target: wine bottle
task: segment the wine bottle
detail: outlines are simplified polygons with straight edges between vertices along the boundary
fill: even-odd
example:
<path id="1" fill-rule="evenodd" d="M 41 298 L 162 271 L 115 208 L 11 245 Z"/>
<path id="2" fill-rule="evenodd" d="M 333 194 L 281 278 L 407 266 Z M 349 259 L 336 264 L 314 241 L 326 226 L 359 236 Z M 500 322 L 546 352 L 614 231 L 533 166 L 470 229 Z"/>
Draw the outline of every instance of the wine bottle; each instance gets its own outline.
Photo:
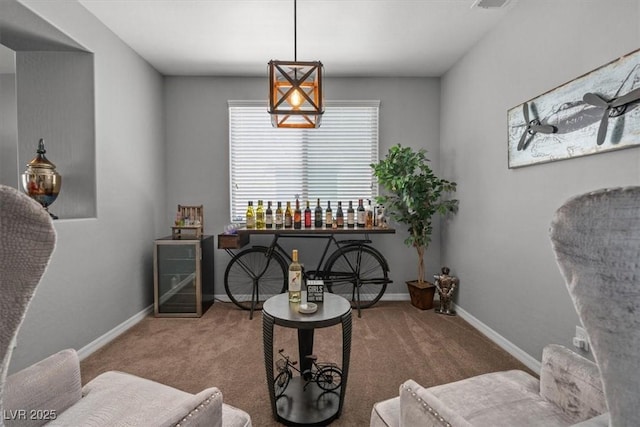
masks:
<path id="1" fill-rule="evenodd" d="M 336 214 L 336 219 L 337 227 L 340 228 L 344 228 L 344 214 L 342 209 L 342 205 L 341 201 L 338 201 L 338 206 Z"/>
<path id="2" fill-rule="evenodd" d="M 284 227 L 288 229 L 292 228 L 293 224 L 293 213 L 291 207 L 291 202 L 287 200 L 286 208 L 284 216 Z"/>
<path id="3" fill-rule="evenodd" d="M 289 266 L 288 279 L 288 289 L 289 301 L 294 303 L 298 303 L 301 301 L 302 275 L 302 270 L 301 266 L 298 261 L 298 250 L 294 249 L 292 252 L 292 261 Z"/>
<path id="4" fill-rule="evenodd" d="M 254 229 L 255 227 L 255 218 L 253 206 L 253 202 L 252 201 L 248 201 L 248 205 L 246 213 L 246 228 L 249 229 Z"/>
<path id="5" fill-rule="evenodd" d="M 358 228 L 364 228 L 366 223 L 366 214 L 365 209 L 363 203 L 363 199 L 359 199 L 358 203 L 356 219 L 356 223 Z"/>
<path id="6" fill-rule="evenodd" d="M 267 229 L 269 229 L 273 228 L 273 218 L 272 205 L 271 201 L 268 201 L 267 210 L 266 208 L 265 217 L 265 225 Z"/>
<path id="7" fill-rule="evenodd" d="M 307 200 L 306 203 L 306 207 L 304 213 L 304 227 L 307 228 L 311 228 L 312 223 L 311 218 L 311 212 L 309 200 Z"/>
<path id="8" fill-rule="evenodd" d="M 327 228 L 331 228 L 333 223 L 333 215 L 330 201 L 328 201 L 327 204 L 327 208 L 325 211 L 325 225 Z"/>
<path id="9" fill-rule="evenodd" d="M 373 210 L 371 205 L 371 201 L 372 200 L 368 199 L 368 204 L 366 209 L 365 222 L 365 228 L 369 229 L 373 228 Z"/>
<path id="10" fill-rule="evenodd" d="M 256 222 L 255 220 L 256 229 L 265 229 L 265 214 L 263 206 L 263 202 L 262 200 L 258 200 L 258 205 L 255 214 Z"/>
<path id="11" fill-rule="evenodd" d="M 277 207 L 275 213 L 275 228 L 278 229 L 282 229 L 283 227 L 283 214 L 282 205 L 280 201 L 277 202 Z"/>
<path id="12" fill-rule="evenodd" d="M 315 207 L 314 216 L 314 227 L 317 228 L 322 228 L 322 209 L 320 205 L 320 200 L 318 197 L 317 202 L 317 206 Z M 331 225 L 331 222 L 327 223 Z"/>
<path id="13" fill-rule="evenodd" d="M 350 228 L 354 228 L 355 226 L 355 213 L 353 207 L 352 201 L 349 201 L 349 205 L 347 211 L 347 227 Z"/>
<path id="14" fill-rule="evenodd" d="M 294 212 L 293 221 L 294 229 L 301 229 L 302 227 L 302 213 L 300 209 L 299 199 L 297 197 L 296 200 L 296 206 Z"/>

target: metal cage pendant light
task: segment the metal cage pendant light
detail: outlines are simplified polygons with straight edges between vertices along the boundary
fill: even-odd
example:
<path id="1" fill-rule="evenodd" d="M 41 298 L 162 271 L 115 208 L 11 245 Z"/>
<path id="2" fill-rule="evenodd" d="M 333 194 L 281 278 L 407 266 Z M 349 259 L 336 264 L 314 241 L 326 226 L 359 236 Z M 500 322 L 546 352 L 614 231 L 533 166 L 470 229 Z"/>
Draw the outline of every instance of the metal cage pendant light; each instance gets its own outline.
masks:
<path id="1" fill-rule="evenodd" d="M 313 61 L 301 62 L 297 61 L 297 0 L 294 0 L 294 62 L 286 61 L 272 60 L 268 62 L 269 85 L 269 112 L 271 116 L 273 126 L 280 128 L 319 128 L 324 110 L 324 104 L 322 84 L 323 78 L 323 64 L 319 61 Z"/>

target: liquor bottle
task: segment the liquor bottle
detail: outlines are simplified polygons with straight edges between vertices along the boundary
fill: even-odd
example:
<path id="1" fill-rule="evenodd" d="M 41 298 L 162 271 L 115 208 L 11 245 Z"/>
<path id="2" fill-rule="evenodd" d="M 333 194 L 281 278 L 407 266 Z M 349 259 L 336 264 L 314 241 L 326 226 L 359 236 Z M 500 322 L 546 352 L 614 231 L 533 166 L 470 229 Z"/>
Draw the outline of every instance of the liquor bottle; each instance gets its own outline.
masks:
<path id="1" fill-rule="evenodd" d="M 265 229 L 265 214 L 263 206 L 263 202 L 262 200 L 258 200 L 258 205 L 255 214 L 255 223 L 256 229 Z"/>
<path id="2" fill-rule="evenodd" d="M 359 199 L 358 203 L 356 219 L 357 228 L 364 228 L 366 223 L 366 214 L 365 209 L 363 203 L 363 199 Z"/>
<path id="3" fill-rule="evenodd" d="M 273 214 L 271 206 L 272 206 L 272 202 L 268 200 L 268 204 L 267 209 L 265 215 L 265 224 L 267 229 L 269 229 L 273 228 Z"/>
<path id="4" fill-rule="evenodd" d="M 374 228 L 378 227 L 378 218 L 379 206 L 377 203 L 374 207 L 373 214 L 373 226 Z"/>
<path id="5" fill-rule="evenodd" d="M 311 228 L 312 223 L 311 218 L 311 212 L 309 200 L 307 200 L 306 203 L 306 207 L 304 213 L 304 227 L 307 228 Z"/>
<path id="6" fill-rule="evenodd" d="M 355 224 L 355 213 L 353 207 L 352 201 L 349 201 L 349 205 L 347 211 L 347 227 L 350 228 L 354 228 Z"/>
<path id="7" fill-rule="evenodd" d="M 293 222 L 294 229 L 301 229 L 302 227 L 302 213 L 300 209 L 299 199 L 297 197 L 296 200 L 296 206 L 294 211 Z"/>
<path id="8" fill-rule="evenodd" d="M 282 205 L 280 201 L 278 201 L 276 210 L 275 215 L 275 228 L 278 229 L 282 229 L 283 227 L 283 214 Z"/>
<path id="9" fill-rule="evenodd" d="M 299 303 L 301 300 L 301 292 L 302 270 L 301 266 L 298 261 L 298 250 L 294 249 L 292 252 L 292 261 L 289 266 L 288 279 L 288 289 L 289 301 L 295 303 Z"/>
<path id="10" fill-rule="evenodd" d="M 252 201 L 248 201 L 248 205 L 246 213 L 246 228 L 249 229 L 254 229 L 255 227 L 255 218 L 253 206 L 253 202 Z"/>
<path id="11" fill-rule="evenodd" d="M 333 223 L 333 215 L 330 201 L 328 201 L 327 208 L 325 211 L 325 224 L 327 228 L 331 228 Z"/>
<path id="12" fill-rule="evenodd" d="M 320 200 L 318 197 L 317 202 L 317 206 L 315 207 L 314 214 L 314 227 L 317 228 L 322 228 L 322 209 L 320 205 Z M 331 223 L 332 222 L 327 223 L 330 225 Z"/>
<path id="13" fill-rule="evenodd" d="M 284 218 L 284 227 L 288 229 L 292 228 L 293 224 L 293 213 L 291 207 L 291 202 L 287 200 L 287 203 Z"/>
<path id="14" fill-rule="evenodd" d="M 373 215 L 374 213 L 371 205 L 371 201 L 372 200 L 368 199 L 368 204 L 366 209 L 365 220 L 365 228 L 369 229 L 373 228 Z"/>
<path id="15" fill-rule="evenodd" d="M 340 228 L 344 228 L 344 214 L 342 208 L 342 204 L 339 200 L 336 215 L 336 219 L 337 227 Z"/>

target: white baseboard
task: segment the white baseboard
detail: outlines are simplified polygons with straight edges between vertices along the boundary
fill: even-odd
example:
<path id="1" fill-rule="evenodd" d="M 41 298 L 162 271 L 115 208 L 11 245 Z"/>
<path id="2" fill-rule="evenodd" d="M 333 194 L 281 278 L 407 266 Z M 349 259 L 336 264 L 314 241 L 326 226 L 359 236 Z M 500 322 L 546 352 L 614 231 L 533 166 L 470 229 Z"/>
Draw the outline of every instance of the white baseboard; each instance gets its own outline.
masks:
<path id="1" fill-rule="evenodd" d="M 141 311 L 117 326 L 80 349 L 77 352 L 79 359 L 82 360 L 89 356 L 96 351 L 113 340 L 120 335 L 132 327 L 153 311 L 153 305 L 150 306 Z"/>
<path id="2" fill-rule="evenodd" d="M 385 292 L 382 297 L 380 301 L 410 301 L 410 295 L 407 293 L 389 293 Z"/>
<path id="3" fill-rule="evenodd" d="M 382 296 L 381 301 L 410 301 L 410 297 L 408 293 L 386 293 Z M 230 302 L 230 300 L 226 293 L 224 294 L 215 294 L 214 297 L 216 300 L 224 302 Z"/>
<path id="4" fill-rule="evenodd" d="M 504 350 L 506 351 L 521 362 L 535 373 L 539 373 L 541 369 L 541 362 L 537 360 L 512 343 L 482 322 L 463 309 L 458 306 L 455 306 L 455 310 L 459 316 L 477 329 Z"/>

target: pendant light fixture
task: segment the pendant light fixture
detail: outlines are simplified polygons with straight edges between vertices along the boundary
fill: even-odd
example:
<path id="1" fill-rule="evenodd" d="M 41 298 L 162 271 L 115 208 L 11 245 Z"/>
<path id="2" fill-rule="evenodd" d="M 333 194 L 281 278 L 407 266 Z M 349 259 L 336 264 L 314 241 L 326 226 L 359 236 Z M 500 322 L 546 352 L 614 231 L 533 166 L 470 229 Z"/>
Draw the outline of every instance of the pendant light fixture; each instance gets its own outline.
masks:
<path id="1" fill-rule="evenodd" d="M 272 126 L 280 128 L 316 128 L 320 126 L 321 117 L 324 112 L 324 105 L 322 85 L 323 75 L 323 64 L 319 61 L 297 62 L 297 0 L 294 0 L 294 62 L 286 61 L 272 60 L 268 62 L 269 85 L 269 110 L 272 120 Z"/>

